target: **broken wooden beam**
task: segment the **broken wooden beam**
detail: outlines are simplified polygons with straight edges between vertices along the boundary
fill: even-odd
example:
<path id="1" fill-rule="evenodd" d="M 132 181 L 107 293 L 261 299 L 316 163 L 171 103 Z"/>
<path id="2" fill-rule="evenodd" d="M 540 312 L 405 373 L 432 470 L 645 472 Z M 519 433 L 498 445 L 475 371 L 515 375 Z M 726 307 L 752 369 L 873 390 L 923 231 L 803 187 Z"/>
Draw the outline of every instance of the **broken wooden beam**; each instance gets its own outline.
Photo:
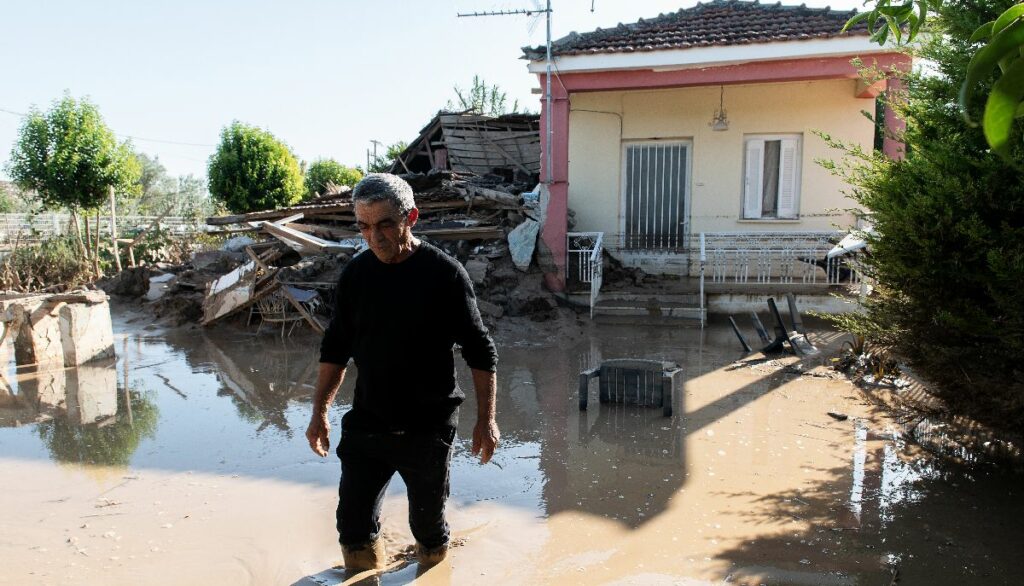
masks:
<path id="1" fill-rule="evenodd" d="M 287 245 L 301 254 L 343 253 L 353 253 L 356 247 L 322 239 L 317 237 L 283 225 L 268 222 L 262 226 L 265 231 L 276 237 Z"/>
<path id="2" fill-rule="evenodd" d="M 504 239 L 506 235 L 502 228 L 495 226 L 479 226 L 480 227 L 430 229 L 419 231 L 414 230 L 415 235 L 441 240 L 475 240 Z"/>

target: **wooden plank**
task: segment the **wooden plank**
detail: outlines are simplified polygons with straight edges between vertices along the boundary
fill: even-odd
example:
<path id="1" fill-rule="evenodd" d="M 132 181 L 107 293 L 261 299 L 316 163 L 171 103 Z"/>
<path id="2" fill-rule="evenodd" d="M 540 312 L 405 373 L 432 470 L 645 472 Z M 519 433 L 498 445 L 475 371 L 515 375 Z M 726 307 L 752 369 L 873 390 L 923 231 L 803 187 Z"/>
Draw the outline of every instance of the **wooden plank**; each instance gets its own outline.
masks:
<path id="1" fill-rule="evenodd" d="M 253 262 L 261 269 L 265 272 L 269 272 L 269 267 L 266 265 L 261 257 L 255 253 L 251 246 L 246 246 L 244 250 Z"/>
<path id="2" fill-rule="evenodd" d="M 521 196 L 517 196 L 506 192 L 487 188 L 471 184 L 467 184 L 464 189 L 469 193 L 487 200 L 507 205 L 516 206 L 522 206 L 524 200 Z"/>
<path id="3" fill-rule="evenodd" d="M 325 331 L 323 327 L 315 317 L 311 315 L 301 303 L 299 303 L 289 291 L 287 287 L 282 287 L 280 290 L 282 294 L 302 316 L 318 333 L 323 334 Z"/>
<path id="4" fill-rule="evenodd" d="M 338 227 L 315 224 L 305 224 L 294 223 L 290 224 L 286 224 L 287 227 L 304 233 L 316 235 L 324 235 L 330 238 L 337 239 L 341 239 L 352 238 L 358 236 L 358 232 L 356 232 Z"/>
<path id="5" fill-rule="evenodd" d="M 349 201 L 335 203 L 323 204 L 314 204 L 294 206 L 277 210 L 269 210 L 237 215 L 210 217 L 205 220 L 208 225 L 221 225 L 240 224 L 251 221 L 262 220 L 276 221 L 300 212 L 307 216 L 352 211 L 354 205 Z"/>
<path id="6" fill-rule="evenodd" d="M 539 130 L 521 131 L 499 130 L 485 130 L 493 140 L 515 140 L 523 138 L 531 138 L 540 141 Z M 464 130 L 461 128 L 454 128 L 452 129 L 446 129 L 446 136 L 452 136 L 458 138 L 476 138 L 476 130 Z"/>
<path id="7" fill-rule="evenodd" d="M 263 225 L 264 230 L 270 233 L 300 253 L 320 254 L 325 252 L 330 253 L 345 252 L 350 253 L 354 251 L 354 247 L 329 241 L 274 223 L 267 223 Z"/>
<path id="8" fill-rule="evenodd" d="M 492 226 L 480 226 L 482 227 L 464 228 L 455 228 L 439 229 L 418 231 L 414 230 L 414 234 L 442 240 L 473 240 L 480 239 L 484 240 L 495 239 L 505 239 L 505 232 L 500 227 Z"/>

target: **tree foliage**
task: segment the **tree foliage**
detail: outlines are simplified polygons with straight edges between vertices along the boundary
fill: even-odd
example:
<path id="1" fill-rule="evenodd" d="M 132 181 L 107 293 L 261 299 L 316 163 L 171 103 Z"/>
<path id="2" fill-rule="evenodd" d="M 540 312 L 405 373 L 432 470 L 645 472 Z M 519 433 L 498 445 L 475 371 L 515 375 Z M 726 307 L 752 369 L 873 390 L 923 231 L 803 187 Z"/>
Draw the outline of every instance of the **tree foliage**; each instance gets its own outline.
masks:
<path id="1" fill-rule="evenodd" d="M 119 210 L 126 215 L 158 216 L 165 213 L 171 216 L 202 218 L 215 213 L 215 206 L 206 189 L 206 182 L 190 174 L 176 177 L 170 176 L 158 157 L 150 157 L 144 153 L 139 152 L 134 155 L 139 161 L 142 172 L 139 181 L 141 196 L 133 200 L 119 203 Z"/>
<path id="2" fill-rule="evenodd" d="M 383 154 L 379 154 L 371 158 L 369 166 L 368 172 L 373 173 L 378 173 L 389 172 L 392 167 L 402 152 L 408 147 L 408 143 L 403 141 L 399 141 L 388 146 Z"/>
<path id="3" fill-rule="evenodd" d="M 73 210 L 97 208 L 108 200 L 111 186 L 120 194 L 137 194 L 140 171 L 138 160 L 134 157 L 129 142 L 118 143 L 113 132 L 106 126 L 96 106 L 86 99 L 78 100 L 67 94 L 44 113 L 33 109 L 22 124 L 6 170 L 21 189 L 34 191 L 46 208 L 66 207 Z"/>
<path id="4" fill-rule="evenodd" d="M 478 75 L 474 75 L 470 87 L 464 90 L 457 86 L 452 87 L 457 97 L 455 102 L 449 101 L 446 109 L 456 111 L 464 111 L 480 115 L 497 116 L 512 112 L 517 112 L 519 105 L 517 100 L 513 100 L 510 109 L 507 100 L 507 93 L 496 84 L 489 85 Z"/>
<path id="5" fill-rule="evenodd" d="M 220 143 L 208 163 L 208 182 L 210 194 L 225 205 L 231 212 L 242 213 L 291 205 L 299 201 L 304 193 L 302 174 L 297 160 L 288 147 L 267 131 L 235 121 L 222 130 Z"/>
<path id="6" fill-rule="evenodd" d="M 353 186 L 364 176 L 360 170 L 347 167 L 332 159 L 320 159 L 315 161 L 306 169 L 304 183 L 307 196 L 314 197 L 322 193 L 331 184 L 338 186 Z"/>
<path id="7" fill-rule="evenodd" d="M 983 109 L 972 107 L 970 100 L 980 86 L 989 82 L 995 70 L 999 72 L 997 81 L 988 88 L 981 121 L 988 147 L 1008 162 L 1015 164 L 1010 141 L 1020 141 L 1018 120 L 1024 116 L 1024 4 L 1001 2 L 998 11 L 986 10 L 991 19 L 980 23 L 970 34 L 958 40 L 969 44 L 971 57 L 967 67 L 957 79 L 962 80 L 957 100 L 968 123 L 975 125 L 976 112 Z M 899 5 L 890 0 L 876 0 L 874 9 L 852 17 L 843 30 L 863 21 L 867 23 L 872 40 L 883 46 L 890 38 L 898 45 L 915 39 L 929 17 L 944 15 L 946 4 L 954 4 L 953 11 L 964 3 L 950 3 L 945 0 L 907 0 Z M 984 2 L 978 2 L 982 9 L 992 8 Z"/>
<path id="8" fill-rule="evenodd" d="M 835 168 L 854 187 L 853 196 L 869 215 L 879 235 L 870 239 L 869 273 L 877 280 L 879 295 L 871 297 L 865 314 L 839 319 L 841 325 L 897 348 L 938 385 L 938 390 L 959 410 L 1020 433 L 1024 419 L 1024 373 L 1018 364 L 1024 348 L 1024 296 L 1019 293 L 1024 280 L 1024 185 L 1016 168 L 1024 162 L 1024 148 L 1018 139 L 1006 154 L 1011 163 L 990 153 L 983 129 L 965 124 L 957 102 L 975 50 L 972 33 L 983 23 L 994 19 L 1008 7 L 1005 0 L 946 1 L 928 23 L 930 31 L 918 51 L 937 71 L 908 75 L 905 102 L 892 104 L 906 120 L 907 157 L 899 162 L 846 145 L 856 164 Z M 981 81 L 964 97 L 969 107 L 983 102 L 991 86 Z"/>

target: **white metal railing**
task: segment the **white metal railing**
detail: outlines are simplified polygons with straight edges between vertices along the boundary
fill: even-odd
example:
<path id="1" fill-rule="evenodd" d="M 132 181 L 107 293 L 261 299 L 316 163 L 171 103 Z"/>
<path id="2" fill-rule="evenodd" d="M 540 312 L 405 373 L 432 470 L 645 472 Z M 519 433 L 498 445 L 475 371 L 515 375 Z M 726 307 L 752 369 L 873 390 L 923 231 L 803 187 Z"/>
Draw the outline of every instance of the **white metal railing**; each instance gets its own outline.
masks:
<path id="1" fill-rule="evenodd" d="M 582 284 L 589 284 L 590 292 L 590 308 L 591 318 L 593 318 L 603 280 L 603 232 L 568 232 L 567 237 L 567 277 L 570 282 L 576 282 Z"/>
<path id="2" fill-rule="evenodd" d="M 24 243 L 38 242 L 55 236 L 69 233 L 73 228 L 70 214 L 54 212 L 35 214 L 0 214 L 0 244 L 11 244 L 16 241 Z M 191 217 L 164 216 L 159 222 L 161 229 L 168 229 L 176 233 L 185 234 L 202 232 L 204 227 Z M 146 216 L 130 215 L 117 218 L 119 235 L 128 235 L 131 231 L 149 226 L 159 216 Z M 110 215 L 100 215 L 100 233 L 110 234 Z M 95 230 L 95 217 L 90 217 L 90 229 Z M 84 231 L 84 217 L 80 217 L 80 225 Z"/>
<path id="3" fill-rule="evenodd" d="M 711 282 L 737 284 L 791 284 L 828 286 L 842 284 L 857 284 L 862 280 L 858 269 L 842 257 L 827 259 L 826 254 L 843 234 L 838 232 L 710 232 L 700 234 L 702 284 L 705 261 L 710 271 Z"/>
<path id="4" fill-rule="evenodd" d="M 706 320 L 705 295 L 704 289 L 705 279 L 705 271 L 707 259 L 706 250 L 706 238 L 704 232 L 699 235 L 699 261 L 700 265 L 699 284 L 699 297 L 701 320 L 701 326 L 704 327 Z"/>

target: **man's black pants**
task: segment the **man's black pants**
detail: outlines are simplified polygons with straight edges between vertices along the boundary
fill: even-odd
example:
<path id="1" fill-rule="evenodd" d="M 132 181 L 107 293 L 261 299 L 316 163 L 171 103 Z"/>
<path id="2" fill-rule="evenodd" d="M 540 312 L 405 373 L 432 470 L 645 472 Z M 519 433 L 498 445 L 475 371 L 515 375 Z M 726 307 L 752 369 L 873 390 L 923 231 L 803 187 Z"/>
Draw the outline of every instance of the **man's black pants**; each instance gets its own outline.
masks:
<path id="1" fill-rule="evenodd" d="M 341 476 L 337 514 L 337 525 L 340 543 L 344 546 L 360 546 L 376 540 L 379 536 L 381 507 L 386 489 L 394 473 L 398 472 L 407 486 L 409 505 L 409 521 L 412 534 L 421 545 L 431 549 L 446 545 L 449 539 L 449 528 L 444 515 L 446 501 L 449 495 L 449 470 L 455 430 L 451 428 L 436 432 L 423 432 L 381 433 L 344 429 L 336 452 L 341 461 Z"/>

